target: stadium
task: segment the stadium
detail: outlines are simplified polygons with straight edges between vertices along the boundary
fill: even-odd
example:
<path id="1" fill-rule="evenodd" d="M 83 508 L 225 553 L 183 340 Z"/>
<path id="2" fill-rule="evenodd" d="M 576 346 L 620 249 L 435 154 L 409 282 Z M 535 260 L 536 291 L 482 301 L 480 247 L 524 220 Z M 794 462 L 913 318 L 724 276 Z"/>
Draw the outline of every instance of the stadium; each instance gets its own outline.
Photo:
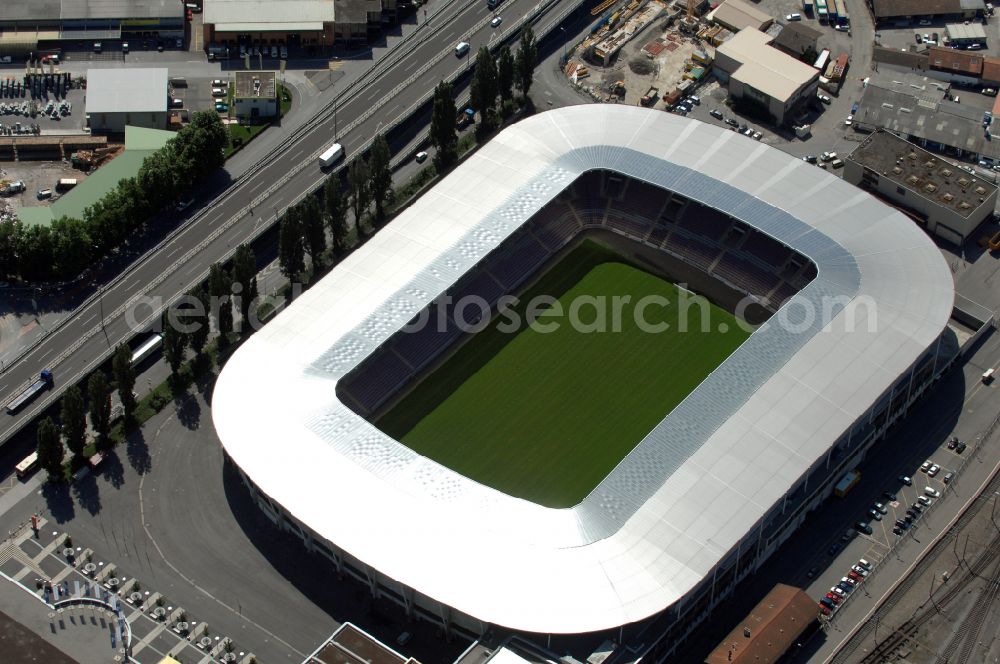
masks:
<path id="1" fill-rule="evenodd" d="M 343 575 L 351 575 L 413 616 L 474 636 L 496 627 L 531 635 L 611 634 L 658 657 L 668 653 L 741 579 L 761 565 L 830 494 L 833 485 L 902 416 L 952 360 L 945 333 L 954 298 L 951 274 L 938 250 L 907 217 L 820 169 L 723 128 L 639 107 L 589 105 L 544 112 L 502 131 L 247 341 L 224 366 L 213 395 L 213 419 L 222 444 L 260 508 Z M 627 322 L 612 334 L 564 326 L 542 333 L 544 317 L 617 295 L 656 300 L 655 334 Z M 523 318 L 538 295 L 551 296 L 534 323 L 503 331 L 507 318 Z M 681 330 L 679 301 L 700 311 L 698 330 Z M 623 305 L 623 321 L 639 310 Z"/>

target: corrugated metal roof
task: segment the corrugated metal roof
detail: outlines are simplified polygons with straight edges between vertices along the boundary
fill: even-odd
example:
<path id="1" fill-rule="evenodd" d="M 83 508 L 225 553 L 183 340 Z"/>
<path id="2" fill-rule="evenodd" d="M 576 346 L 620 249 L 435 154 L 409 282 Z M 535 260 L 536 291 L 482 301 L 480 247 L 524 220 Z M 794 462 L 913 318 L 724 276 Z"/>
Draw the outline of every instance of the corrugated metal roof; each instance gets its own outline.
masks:
<path id="1" fill-rule="evenodd" d="M 769 45 L 770 36 L 748 27 L 717 48 L 717 54 L 722 54 L 742 64 L 731 76 L 736 79 L 776 99 L 787 101 L 794 93 L 819 75 L 817 70 L 782 51 Z"/>
<path id="2" fill-rule="evenodd" d="M 954 295 L 950 271 L 932 241 L 903 215 L 843 181 L 779 151 L 718 127 L 638 107 L 585 104 L 539 114 L 504 130 L 316 284 L 237 351 L 221 373 L 213 396 L 213 419 L 227 454 L 264 492 L 324 538 L 406 586 L 486 622 L 534 632 L 579 633 L 615 627 L 659 613 L 693 590 L 898 378 L 938 339 L 950 315 Z M 582 503 L 571 509 L 550 509 L 498 493 L 420 456 L 382 433 L 336 398 L 336 383 L 423 307 L 473 267 L 579 175 L 595 167 L 615 170 L 724 209 L 806 255 L 818 265 L 818 275 L 657 426 Z M 849 306 L 852 316 L 833 315 L 827 326 L 805 314 L 826 307 L 834 314 Z M 272 414 L 264 419 L 245 416 L 254 410 Z"/>
<path id="3" fill-rule="evenodd" d="M 205 3 L 203 19 L 205 23 L 215 25 L 217 30 L 236 31 L 262 30 L 261 23 L 272 23 L 276 26 L 267 30 L 284 30 L 294 26 L 300 30 L 322 30 L 322 22 L 334 22 L 334 0 L 282 0 L 278 2 L 271 0 L 212 0 Z"/>
<path id="4" fill-rule="evenodd" d="M 183 19 L 183 3 L 172 0 L 33 0 L 25 2 L 12 1 L 0 2 L 0 21 L 80 20 L 87 19 L 129 19 L 164 18 Z"/>

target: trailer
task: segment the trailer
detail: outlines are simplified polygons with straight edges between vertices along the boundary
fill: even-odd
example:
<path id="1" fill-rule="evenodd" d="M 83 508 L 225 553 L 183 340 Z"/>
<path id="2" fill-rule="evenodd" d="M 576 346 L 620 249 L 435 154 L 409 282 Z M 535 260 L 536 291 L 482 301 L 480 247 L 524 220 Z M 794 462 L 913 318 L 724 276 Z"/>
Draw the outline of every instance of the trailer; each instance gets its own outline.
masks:
<path id="1" fill-rule="evenodd" d="M 37 397 L 43 391 L 50 388 L 53 384 L 53 375 L 51 370 L 45 369 L 40 372 L 39 378 L 6 405 L 6 409 L 7 413 L 13 415 Z"/>
<path id="2" fill-rule="evenodd" d="M 651 106 L 655 104 L 659 96 L 658 88 L 654 87 L 650 87 L 646 94 L 642 97 L 640 101 L 641 105 L 646 106 Z"/>
<path id="3" fill-rule="evenodd" d="M 860 481 L 861 473 L 856 470 L 851 470 L 838 482 L 834 489 L 834 494 L 838 497 L 843 498 Z"/>

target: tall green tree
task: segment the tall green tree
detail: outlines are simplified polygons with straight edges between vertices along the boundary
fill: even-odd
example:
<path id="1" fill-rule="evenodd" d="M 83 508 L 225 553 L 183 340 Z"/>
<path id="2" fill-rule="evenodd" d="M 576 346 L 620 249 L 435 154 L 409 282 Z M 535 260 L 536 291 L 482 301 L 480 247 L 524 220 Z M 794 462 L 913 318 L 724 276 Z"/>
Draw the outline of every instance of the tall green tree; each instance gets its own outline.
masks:
<path id="1" fill-rule="evenodd" d="M 53 241 L 53 258 L 57 275 L 61 279 L 70 279 L 78 275 L 92 263 L 92 243 L 85 223 L 78 219 L 63 216 L 53 221 L 51 225 Z"/>
<path id="2" fill-rule="evenodd" d="M 0 223 L 0 278 L 20 276 L 21 272 L 19 261 L 20 246 L 22 242 L 24 227 L 18 220 Z"/>
<path id="3" fill-rule="evenodd" d="M 110 430 L 110 387 L 107 377 L 102 370 L 98 369 L 90 377 L 87 390 L 88 394 L 91 425 L 98 436 L 99 446 L 103 447 L 107 442 L 107 437 Z"/>
<path id="4" fill-rule="evenodd" d="M 113 356 L 112 365 L 112 371 L 120 401 L 122 405 L 126 422 L 131 421 L 137 404 L 134 394 L 136 375 L 132 362 L 132 353 L 127 345 L 123 343 L 118 345 Z"/>
<path id="5" fill-rule="evenodd" d="M 379 134 L 375 139 L 371 150 L 370 161 L 370 194 L 375 206 L 376 220 L 380 224 L 384 219 L 384 206 L 391 196 L 392 190 L 391 153 L 389 146 L 384 134 Z"/>
<path id="6" fill-rule="evenodd" d="M 210 307 L 209 297 L 204 285 L 199 285 L 188 294 L 188 298 L 192 304 L 193 312 L 187 319 L 195 325 L 189 335 L 190 345 L 196 354 L 201 355 L 207 343 L 210 331 L 210 319 L 209 315 Z"/>
<path id="7" fill-rule="evenodd" d="M 304 246 L 314 266 L 320 265 L 322 261 L 322 254 L 327 249 L 326 230 L 324 212 L 316 195 L 309 194 L 300 204 L 299 209 L 300 217 L 303 229 L 304 241 Z"/>
<path id="8" fill-rule="evenodd" d="M 354 215 L 355 225 L 360 232 L 365 214 L 371 202 L 370 171 L 367 161 L 360 155 L 353 159 L 348 168 L 348 187 L 350 204 Z"/>
<path id="9" fill-rule="evenodd" d="M 442 172 L 454 164 L 457 159 L 457 148 L 458 142 L 456 130 L 456 121 L 457 113 L 451 84 L 444 81 L 435 87 L 430 132 L 430 140 L 435 149 L 434 163 L 438 171 Z"/>
<path id="10" fill-rule="evenodd" d="M 63 445 L 60 439 L 59 430 L 50 417 L 45 417 L 39 424 L 36 436 L 38 458 L 40 466 L 47 470 L 49 482 L 61 482 L 65 479 L 63 474 L 62 461 L 64 453 Z"/>
<path id="11" fill-rule="evenodd" d="M 219 336 L 220 347 L 227 346 L 229 335 L 233 329 L 233 309 L 230 297 L 231 291 L 230 275 L 223 267 L 221 263 L 214 263 L 210 268 L 208 283 L 208 291 L 211 298 L 211 303 L 210 311 L 215 318 L 216 326 Z"/>
<path id="12" fill-rule="evenodd" d="M 476 58 L 475 67 L 470 87 L 470 102 L 473 108 L 479 111 L 482 119 L 480 127 L 487 131 L 494 126 L 493 113 L 498 92 L 498 79 L 496 63 L 487 45 L 480 48 Z"/>
<path id="13" fill-rule="evenodd" d="M 329 177 L 324 186 L 324 201 L 325 213 L 331 236 L 334 251 L 340 253 L 346 248 L 349 230 L 346 214 L 347 210 L 347 205 L 343 195 L 342 185 L 339 175 L 335 174 Z"/>
<path id="14" fill-rule="evenodd" d="M 517 87 L 521 92 L 523 96 L 527 97 L 532 83 L 534 70 L 537 64 L 538 50 L 534 34 L 530 26 L 526 26 L 522 32 L 519 43 L 518 51 L 515 57 L 515 80 Z"/>
<path id="15" fill-rule="evenodd" d="M 304 257 L 303 234 L 299 217 L 299 213 L 297 207 L 290 207 L 283 215 L 279 224 L 279 266 L 283 274 L 290 280 L 294 280 L 304 268 Z"/>
<path id="16" fill-rule="evenodd" d="M 77 459 L 82 456 L 86 443 L 86 411 L 82 393 L 78 386 L 72 384 L 64 394 L 62 400 L 60 417 L 63 433 L 65 437 L 66 445 Z"/>
<path id="17" fill-rule="evenodd" d="M 256 258 L 253 250 L 249 245 L 244 243 L 238 247 L 233 259 L 232 276 L 235 291 L 235 283 L 240 285 L 240 291 L 238 300 L 242 323 L 245 326 L 249 321 L 249 312 L 258 295 Z"/>
<path id="18" fill-rule="evenodd" d="M 497 59 L 497 76 L 498 92 L 502 102 L 512 98 L 512 91 L 514 79 L 514 57 L 509 47 L 505 45 L 501 50 Z"/>
<path id="19" fill-rule="evenodd" d="M 172 376 L 176 378 L 183 363 L 185 351 L 187 344 L 187 335 L 173 325 L 169 319 L 173 306 L 164 313 L 163 330 L 163 340 L 162 344 L 164 356 L 171 369 Z"/>

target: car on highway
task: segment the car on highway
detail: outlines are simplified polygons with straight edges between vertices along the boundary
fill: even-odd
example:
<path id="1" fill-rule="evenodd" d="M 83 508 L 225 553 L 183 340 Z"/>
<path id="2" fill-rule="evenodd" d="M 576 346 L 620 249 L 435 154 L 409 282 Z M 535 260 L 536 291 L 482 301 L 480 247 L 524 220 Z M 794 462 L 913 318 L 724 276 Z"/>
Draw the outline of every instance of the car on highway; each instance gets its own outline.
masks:
<path id="1" fill-rule="evenodd" d="M 940 465 L 934 464 L 927 470 L 927 474 L 930 478 L 936 476 L 940 471 Z"/>
<path id="2" fill-rule="evenodd" d="M 468 42 L 460 42 L 455 49 L 455 53 L 456 57 L 462 57 L 468 53 L 469 53 L 471 47 Z"/>
<path id="3" fill-rule="evenodd" d="M 907 486 L 912 486 L 912 478 L 908 476 L 904 475 L 902 475 L 898 477 L 898 479 L 901 483 Z"/>
<path id="4" fill-rule="evenodd" d="M 492 19 L 490 23 L 491 27 L 495 28 L 499 26 L 502 22 L 502 17 L 498 16 L 497 16 Z"/>

